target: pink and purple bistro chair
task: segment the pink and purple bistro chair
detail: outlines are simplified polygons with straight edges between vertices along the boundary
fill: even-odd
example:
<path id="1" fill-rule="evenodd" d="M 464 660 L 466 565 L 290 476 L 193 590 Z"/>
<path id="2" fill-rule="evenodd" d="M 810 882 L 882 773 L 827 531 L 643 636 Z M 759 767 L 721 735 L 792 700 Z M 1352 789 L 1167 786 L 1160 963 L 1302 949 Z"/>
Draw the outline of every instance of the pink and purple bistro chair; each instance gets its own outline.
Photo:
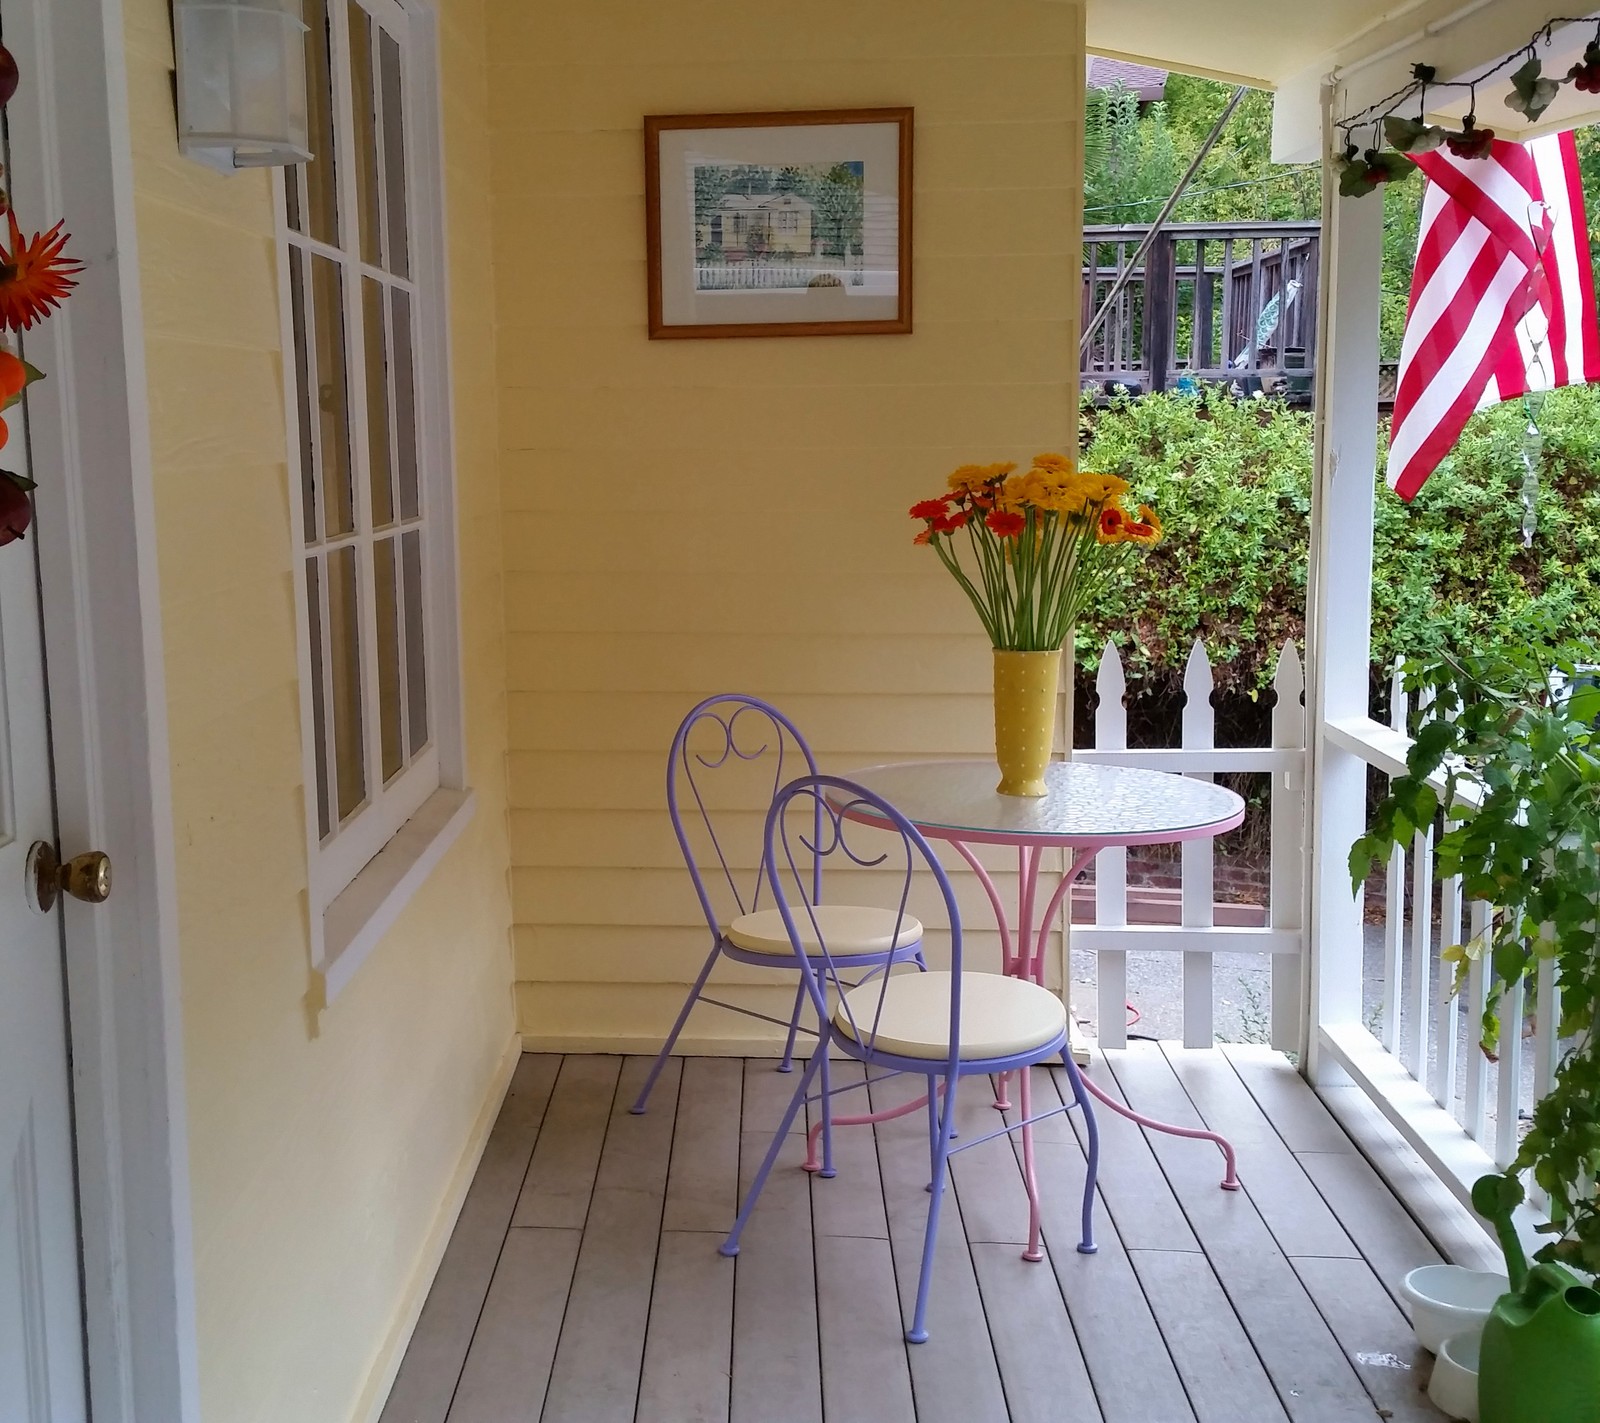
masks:
<path id="1" fill-rule="evenodd" d="M 761 869 L 761 842 L 753 835 L 737 837 L 727 829 L 731 818 L 754 811 L 764 816 L 780 786 L 797 775 L 818 773 L 814 755 L 793 722 L 773 706 L 753 696 L 729 693 L 708 697 L 689 711 L 674 736 L 667 768 L 667 801 L 671 821 L 710 933 L 710 950 L 630 1111 L 643 1113 L 648 1097 L 697 1002 L 719 1007 L 788 1028 L 780 1071 L 790 1072 L 798 1033 L 816 1034 L 802 1022 L 807 999 L 806 982 L 798 983 L 792 1013 L 787 1022 L 738 1004 L 707 996 L 704 990 L 719 957 L 775 971 L 794 971 L 792 939 L 777 908 L 764 906 L 766 878 Z M 901 961 L 922 964 L 922 927 L 913 917 L 881 909 L 823 902 L 821 854 L 812 854 L 806 869 L 802 896 L 812 921 L 827 934 L 835 966 L 849 973 L 870 972 Z M 824 1131 L 824 1175 L 832 1176 L 831 1133 Z M 819 805 L 817 831 L 824 824 Z"/>
<path id="2" fill-rule="evenodd" d="M 1043 1259 L 1032 1129 L 1034 1123 L 1078 1107 L 1083 1111 L 1088 1145 L 1079 1252 L 1093 1254 L 1092 1209 L 1098 1168 L 1098 1133 L 1089 1098 L 1067 1047 L 1068 1021 L 1065 1007 L 1051 991 L 1025 978 L 964 970 L 961 921 L 953 891 L 943 868 L 921 833 L 889 802 L 849 780 L 812 773 L 781 788 L 767 816 L 765 864 L 776 908 L 823 1030 L 720 1253 L 736 1256 L 744 1229 L 801 1106 L 816 1101 L 827 1123 L 831 1097 L 865 1084 L 831 1090 L 827 1081 L 827 1056 L 833 1047 L 865 1064 L 867 1083 L 909 1072 L 926 1078 L 926 1096 L 867 1119 L 884 1120 L 928 1105 L 931 1183 L 925 1236 L 913 1318 L 905 1336 L 911 1343 L 925 1343 L 928 1296 L 948 1160 L 954 1153 L 1020 1129 L 1024 1177 L 1031 1210 L 1026 1260 Z M 829 941 L 829 927 L 804 894 L 814 861 L 835 855 L 899 884 L 895 923 L 915 923 L 908 909 L 915 871 L 928 869 L 942 899 L 950 934 L 951 970 L 895 974 L 886 969 L 853 986 L 844 981 Z M 1020 1120 L 953 1147 L 955 1103 L 961 1078 L 1017 1071 Z M 1031 1100 L 1031 1066 L 1059 1053 L 1069 1073 L 1075 1101 L 1034 1115 Z M 851 817 L 853 809 L 871 815 L 875 828 L 869 832 Z"/>

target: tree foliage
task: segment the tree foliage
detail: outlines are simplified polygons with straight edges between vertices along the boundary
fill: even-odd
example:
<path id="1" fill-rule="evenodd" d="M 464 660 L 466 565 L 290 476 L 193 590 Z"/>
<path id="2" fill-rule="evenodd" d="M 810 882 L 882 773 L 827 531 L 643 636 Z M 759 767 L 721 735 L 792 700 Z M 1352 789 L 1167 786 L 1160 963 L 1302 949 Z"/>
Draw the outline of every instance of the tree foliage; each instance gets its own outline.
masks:
<path id="1" fill-rule="evenodd" d="M 1303 641 L 1312 454 L 1311 416 L 1273 401 L 1235 401 L 1216 390 L 1203 397 L 1164 394 L 1083 410 L 1083 466 L 1128 478 L 1134 500 L 1147 500 L 1160 512 L 1167 539 L 1109 586 L 1077 628 L 1077 657 L 1091 668 L 1108 636 L 1118 642 L 1131 677 L 1176 694 L 1193 640 L 1200 638 L 1212 657 L 1219 693 L 1254 696 L 1269 685 L 1283 641 Z M 1502 405 L 1473 417 L 1459 443 L 1408 506 L 1380 485 L 1376 493 L 1372 652 L 1375 668 L 1445 646 L 1486 644 L 1519 629 L 1555 628 L 1560 636 L 1600 645 L 1600 390 L 1582 387 L 1552 393 L 1541 414 L 1544 442 L 1538 525 L 1531 550 L 1523 547 L 1520 533 L 1521 435 L 1527 420 L 1519 404 Z M 1385 424 L 1377 431 L 1380 471 L 1388 434 Z"/>

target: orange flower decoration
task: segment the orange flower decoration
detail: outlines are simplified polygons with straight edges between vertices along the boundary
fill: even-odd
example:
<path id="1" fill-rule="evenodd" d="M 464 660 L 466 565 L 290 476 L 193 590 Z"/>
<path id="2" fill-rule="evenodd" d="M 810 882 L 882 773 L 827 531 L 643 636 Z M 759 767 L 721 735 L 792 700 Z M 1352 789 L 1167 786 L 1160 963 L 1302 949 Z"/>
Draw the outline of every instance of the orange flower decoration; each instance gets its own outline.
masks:
<path id="1" fill-rule="evenodd" d="M 966 525 L 970 518 L 969 512 L 962 510 L 954 513 L 941 515 L 933 520 L 931 527 L 934 533 L 952 533 Z"/>
<path id="2" fill-rule="evenodd" d="M 989 513 L 985 519 L 985 524 L 997 536 L 1003 538 L 1017 537 L 1023 530 L 1027 521 L 1023 514 L 1008 511 L 996 510 Z"/>
<path id="3" fill-rule="evenodd" d="M 931 528 L 926 527 L 916 534 L 913 540 L 914 545 L 927 545 L 931 542 L 932 536 L 932 532 Z"/>
<path id="4" fill-rule="evenodd" d="M 21 393 L 27 384 L 27 370 L 21 359 L 11 352 L 0 350 L 0 400 L 8 401 Z"/>
<path id="5" fill-rule="evenodd" d="M 60 220 L 46 233 L 35 233 L 31 239 L 24 239 L 13 212 L 7 212 L 10 244 L 8 249 L 0 250 L 0 325 L 17 332 L 28 328 L 51 313 L 77 284 L 75 277 L 83 268 L 83 262 L 62 255 L 68 238 Z"/>
<path id="6" fill-rule="evenodd" d="M 1125 528 L 1129 521 L 1124 511 L 1117 506 L 1108 506 L 1102 510 L 1099 518 L 1098 538 L 1101 543 L 1120 542 L 1125 534 Z"/>
<path id="7" fill-rule="evenodd" d="M 911 518 L 930 520 L 942 517 L 948 512 L 948 498 L 936 498 L 923 500 L 912 506 L 909 512 Z"/>
<path id="8" fill-rule="evenodd" d="M 1160 541 L 1162 534 L 1162 526 L 1153 509 L 1148 505 L 1140 505 L 1138 520 L 1126 519 L 1122 532 L 1122 538 L 1130 542 L 1152 545 Z"/>

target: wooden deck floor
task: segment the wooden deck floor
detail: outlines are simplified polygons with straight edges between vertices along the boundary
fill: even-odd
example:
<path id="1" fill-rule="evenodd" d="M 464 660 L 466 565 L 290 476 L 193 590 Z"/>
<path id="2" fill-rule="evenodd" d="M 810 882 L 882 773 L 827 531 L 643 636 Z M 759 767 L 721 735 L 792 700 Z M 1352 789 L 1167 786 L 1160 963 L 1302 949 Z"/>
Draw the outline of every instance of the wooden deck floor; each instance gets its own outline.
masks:
<path id="1" fill-rule="evenodd" d="M 1395 1298 L 1400 1275 L 1439 1254 L 1284 1058 L 1253 1047 L 1197 1052 L 1142 1043 L 1094 1061 L 1094 1079 L 1138 1108 L 1181 1124 L 1207 1124 L 1235 1141 L 1244 1192 L 1220 1192 L 1221 1159 L 1209 1143 L 1152 1135 L 1103 1110 L 1096 1256 L 1075 1253 L 1075 1224 L 1085 1167 L 1076 1112 L 1038 1128 L 1048 1262 L 1021 1261 L 1027 1209 L 1015 1153 L 1005 1138 L 956 1156 L 937 1262 L 927 1345 L 905 1345 L 900 1314 L 914 1292 L 926 1200 L 924 1115 L 839 1133 L 837 1178 L 823 1182 L 797 1170 L 802 1138 L 794 1133 L 733 1262 L 715 1252 L 794 1081 L 763 1061 L 691 1059 L 669 1065 L 643 1118 L 626 1112 L 648 1063 L 609 1056 L 524 1056 L 381 1420 L 385 1423 L 821 1423 L 982 1423 L 1006 1419 L 1117 1423 L 1431 1421 L 1426 1368 Z M 967 1082 L 958 1120 L 974 1138 L 995 1121 L 982 1082 Z M 873 1088 L 878 1106 L 904 1089 Z M 1036 1099 L 1053 1078 L 1038 1068 Z"/>

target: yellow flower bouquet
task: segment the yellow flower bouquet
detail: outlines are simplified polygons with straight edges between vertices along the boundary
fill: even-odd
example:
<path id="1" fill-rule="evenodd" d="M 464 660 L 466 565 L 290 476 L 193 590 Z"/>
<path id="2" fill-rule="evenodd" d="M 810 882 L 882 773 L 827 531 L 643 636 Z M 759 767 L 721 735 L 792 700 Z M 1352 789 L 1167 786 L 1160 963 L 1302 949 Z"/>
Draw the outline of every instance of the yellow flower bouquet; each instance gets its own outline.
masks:
<path id="1" fill-rule="evenodd" d="M 1054 733 L 1054 711 L 1062 647 L 1083 609 L 1138 549 L 1161 541 L 1161 521 L 1147 504 L 1133 517 L 1122 506 L 1129 485 L 1117 476 L 1078 470 L 1066 455 L 1036 454 L 1030 468 L 1019 474 L 1014 464 L 965 465 L 949 476 L 949 493 L 913 505 L 909 514 L 924 524 L 914 542 L 931 546 L 971 601 L 994 648 L 995 734 L 1001 794 L 1042 797 Z"/>
<path id="2" fill-rule="evenodd" d="M 1059 650 L 1084 607 L 1138 546 L 1156 544 L 1162 537 L 1161 523 L 1149 505 L 1141 505 L 1136 519 L 1121 506 L 1129 485 L 1117 476 L 1077 470 L 1066 456 L 1047 453 L 1035 456 L 1031 468 L 1018 474 L 1014 464 L 964 465 L 949 476 L 949 494 L 914 504 L 909 513 L 925 525 L 914 541 L 931 546 L 972 602 L 995 650 L 1052 651 Z"/>

